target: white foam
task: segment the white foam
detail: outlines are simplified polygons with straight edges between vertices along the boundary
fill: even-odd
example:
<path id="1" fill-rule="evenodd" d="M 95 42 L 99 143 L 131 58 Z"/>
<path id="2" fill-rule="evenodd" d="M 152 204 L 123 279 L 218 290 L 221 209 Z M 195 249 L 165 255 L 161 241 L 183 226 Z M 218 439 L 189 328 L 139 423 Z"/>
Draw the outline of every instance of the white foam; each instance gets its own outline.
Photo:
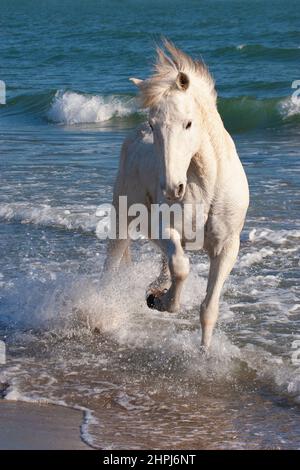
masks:
<path id="1" fill-rule="evenodd" d="M 300 404 L 300 367 L 295 367 L 285 361 L 280 357 L 272 355 L 271 353 L 263 349 L 252 344 L 247 344 L 241 351 L 241 356 L 245 361 L 256 373 L 259 378 L 263 379 L 264 383 L 268 383 L 274 386 L 278 393 L 290 398 L 295 404 Z"/>
<path id="2" fill-rule="evenodd" d="M 107 121 L 114 117 L 123 117 L 137 111 L 137 105 L 135 99 L 129 99 L 113 96 L 107 97 L 95 95 L 95 96 L 88 95 L 67 91 L 58 91 L 55 96 L 51 106 L 47 114 L 47 116 L 51 121 L 70 125 L 84 123 L 98 123 Z"/>
<path id="3" fill-rule="evenodd" d="M 147 286 L 158 273 L 154 271 L 160 266 L 152 261 L 139 263 L 114 276 L 113 283 L 105 283 L 100 286 L 87 279 L 72 284 L 68 292 L 65 288 L 48 299 L 39 310 L 40 316 L 46 319 L 57 316 L 65 323 L 62 333 L 65 337 L 70 326 L 78 323 L 77 333 L 73 330 L 74 334 L 80 335 L 84 332 L 83 321 L 90 332 L 96 328 L 103 335 L 114 339 L 122 348 L 152 351 L 155 355 L 155 360 L 158 365 L 174 359 L 182 364 L 185 369 L 190 369 L 194 372 L 196 368 L 201 376 L 211 373 L 212 363 L 214 376 L 230 377 L 230 371 L 234 365 L 232 359 L 240 354 L 237 347 L 230 343 L 223 333 L 216 331 L 211 350 L 211 357 L 209 363 L 201 361 L 200 344 L 200 328 L 199 315 L 200 301 L 205 292 L 206 279 L 198 278 L 196 272 L 192 272 L 189 281 L 186 285 L 183 294 L 183 304 L 188 313 L 182 318 L 181 314 L 159 313 L 148 310 L 145 299 L 145 291 Z M 222 307 L 221 319 L 227 316 Z M 80 323 L 74 318 L 74 314 L 78 316 Z"/>
<path id="4" fill-rule="evenodd" d="M 84 416 L 82 423 L 80 427 L 80 432 L 81 438 L 85 443 L 91 447 L 96 448 L 98 447 L 95 444 L 95 440 L 93 436 L 90 431 L 90 427 L 99 425 L 99 423 L 92 411 L 84 407 L 78 406 L 72 407 L 83 412 Z"/>
<path id="5" fill-rule="evenodd" d="M 289 230 L 282 229 L 280 230 L 273 230 L 266 228 L 264 229 L 252 229 L 249 234 L 249 240 L 253 243 L 258 241 L 265 240 L 270 242 L 276 245 L 281 245 L 288 241 L 298 240 L 300 237 L 300 230 L 295 229 Z"/>
<path id="6" fill-rule="evenodd" d="M 64 228 L 70 230 L 81 230 L 87 232 L 95 232 L 100 219 L 97 215 L 97 206 L 84 206 L 76 205 L 67 207 L 55 207 L 45 204 L 36 205 L 26 202 L 21 202 L 19 203 L 6 203 L 0 204 L 0 219 L 11 221 L 18 221 L 24 224 L 32 224 L 46 226 L 54 226 Z"/>
<path id="7" fill-rule="evenodd" d="M 252 253 L 248 253 L 243 256 L 240 260 L 238 264 L 239 267 L 248 267 L 256 263 L 258 263 L 264 259 L 265 257 L 272 256 L 274 252 L 274 250 L 269 248 L 262 248 L 262 249 L 256 252 Z"/>
<path id="8" fill-rule="evenodd" d="M 285 119 L 300 114 L 300 97 L 289 97 L 279 103 L 279 111 L 283 118 Z"/>

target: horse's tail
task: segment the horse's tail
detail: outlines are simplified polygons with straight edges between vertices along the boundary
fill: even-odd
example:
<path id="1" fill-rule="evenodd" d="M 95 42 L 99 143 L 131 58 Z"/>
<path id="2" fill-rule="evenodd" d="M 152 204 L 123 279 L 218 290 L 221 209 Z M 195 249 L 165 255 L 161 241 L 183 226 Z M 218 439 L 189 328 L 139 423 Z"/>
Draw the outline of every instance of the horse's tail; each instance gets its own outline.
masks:
<path id="1" fill-rule="evenodd" d="M 128 243 L 128 245 L 123 254 L 122 259 L 123 260 L 121 260 L 123 264 L 127 265 L 131 263 L 131 258 L 132 260 L 131 256 L 130 243 Z"/>

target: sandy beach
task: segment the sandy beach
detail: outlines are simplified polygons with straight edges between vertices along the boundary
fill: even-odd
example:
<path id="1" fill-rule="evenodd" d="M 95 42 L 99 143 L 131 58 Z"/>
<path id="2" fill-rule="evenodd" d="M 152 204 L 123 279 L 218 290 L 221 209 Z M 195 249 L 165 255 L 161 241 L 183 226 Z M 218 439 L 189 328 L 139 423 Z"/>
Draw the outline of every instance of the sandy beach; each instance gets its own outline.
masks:
<path id="1" fill-rule="evenodd" d="M 80 427 L 83 417 L 81 412 L 63 407 L 50 405 L 35 405 L 24 403 L 6 402 L 2 401 L 0 404 L 0 450 L 89 450 L 90 448 L 80 439 Z"/>

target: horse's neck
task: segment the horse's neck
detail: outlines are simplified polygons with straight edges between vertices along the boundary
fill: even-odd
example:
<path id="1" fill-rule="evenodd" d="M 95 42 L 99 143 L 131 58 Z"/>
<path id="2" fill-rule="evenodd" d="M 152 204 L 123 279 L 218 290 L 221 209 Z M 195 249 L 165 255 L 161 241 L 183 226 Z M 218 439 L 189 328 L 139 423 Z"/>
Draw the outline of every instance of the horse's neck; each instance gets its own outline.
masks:
<path id="1" fill-rule="evenodd" d="M 208 113 L 204 112 L 202 114 L 203 126 L 203 135 L 200 147 L 197 153 L 193 158 L 191 163 L 190 172 L 191 176 L 196 179 L 204 195 L 209 202 L 213 199 L 216 185 L 218 181 L 218 175 L 223 157 L 228 147 L 228 136 L 218 112 L 216 108 Z"/>

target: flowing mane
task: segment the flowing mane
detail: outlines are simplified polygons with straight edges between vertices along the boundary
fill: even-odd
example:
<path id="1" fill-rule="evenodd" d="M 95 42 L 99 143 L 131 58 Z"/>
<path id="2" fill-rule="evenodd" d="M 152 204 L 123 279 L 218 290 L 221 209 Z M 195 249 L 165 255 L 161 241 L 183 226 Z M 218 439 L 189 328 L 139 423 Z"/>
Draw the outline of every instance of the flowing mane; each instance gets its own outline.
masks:
<path id="1" fill-rule="evenodd" d="M 211 97 L 216 102 L 216 93 L 214 85 L 214 81 L 205 64 L 202 60 L 194 60 L 186 54 L 174 46 L 170 41 L 164 40 L 163 44 L 169 55 L 160 47 L 157 48 L 157 59 L 154 68 L 154 74 L 148 79 L 143 81 L 139 84 L 142 106 L 146 108 L 150 108 L 158 104 L 161 99 L 177 89 L 186 90 L 190 85 L 196 97 L 200 97 L 204 94 Z"/>

